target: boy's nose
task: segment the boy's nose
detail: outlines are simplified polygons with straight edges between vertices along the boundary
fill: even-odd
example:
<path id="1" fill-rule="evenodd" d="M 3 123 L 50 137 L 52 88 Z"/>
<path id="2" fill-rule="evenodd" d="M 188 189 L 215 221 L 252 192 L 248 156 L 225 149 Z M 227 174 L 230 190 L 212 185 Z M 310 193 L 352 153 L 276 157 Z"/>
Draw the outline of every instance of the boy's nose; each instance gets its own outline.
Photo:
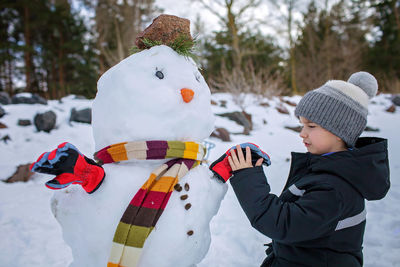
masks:
<path id="1" fill-rule="evenodd" d="M 305 138 L 307 136 L 304 130 L 304 129 L 303 127 L 299 134 L 301 138 Z"/>

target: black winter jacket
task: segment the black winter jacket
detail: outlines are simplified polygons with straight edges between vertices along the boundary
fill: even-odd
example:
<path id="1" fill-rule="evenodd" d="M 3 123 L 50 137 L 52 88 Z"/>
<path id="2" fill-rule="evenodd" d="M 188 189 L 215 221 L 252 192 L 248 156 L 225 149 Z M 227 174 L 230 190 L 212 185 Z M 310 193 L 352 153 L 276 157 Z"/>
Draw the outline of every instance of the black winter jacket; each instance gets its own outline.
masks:
<path id="1" fill-rule="evenodd" d="M 230 180 L 232 186 L 241 206 L 245 212 L 253 227 L 273 240 L 267 258 L 261 266 L 342 266 L 363 266 L 362 244 L 366 221 L 366 212 L 364 200 L 378 200 L 385 196 L 390 186 L 387 146 L 387 140 L 379 138 L 359 138 L 353 150 L 338 152 L 324 156 L 315 155 L 308 153 L 292 153 L 291 167 L 288 179 L 283 191 L 279 197 L 270 193 L 270 187 L 264 174 L 262 167 L 257 167 L 238 170 Z"/>

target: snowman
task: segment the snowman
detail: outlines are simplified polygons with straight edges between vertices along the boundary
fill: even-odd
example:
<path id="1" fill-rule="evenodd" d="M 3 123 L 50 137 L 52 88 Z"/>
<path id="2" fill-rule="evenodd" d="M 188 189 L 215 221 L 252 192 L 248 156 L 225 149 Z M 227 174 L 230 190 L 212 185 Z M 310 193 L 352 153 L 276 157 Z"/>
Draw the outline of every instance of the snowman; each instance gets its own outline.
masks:
<path id="1" fill-rule="evenodd" d="M 90 190 L 82 190 L 82 186 L 65 186 L 72 183 L 82 185 L 82 181 L 71 181 L 67 184 L 54 180 L 47 183 L 51 189 L 65 188 L 55 192 L 51 202 L 52 212 L 61 226 L 64 240 L 72 248 L 73 260 L 71 266 L 175 266 L 194 266 L 205 257 L 211 243 L 210 221 L 217 212 L 228 187 L 214 177 L 207 166 L 200 164 L 206 150 L 201 143 L 214 129 L 214 119 L 210 104 L 210 91 L 204 79 L 198 70 L 194 61 L 171 48 L 171 38 L 177 40 L 178 36 L 187 35 L 181 40 L 191 40 L 188 20 L 168 15 L 161 15 L 137 38 L 138 47 L 146 48 L 126 58 L 103 74 L 98 82 L 98 91 L 92 106 L 92 125 L 96 152 L 95 157 L 102 165 L 105 174 L 94 173 L 102 180 L 94 180 Z M 61 159 L 63 149 L 75 149 L 71 144 L 63 144 L 54 152 L 43 156 L 35 164 Z M 95 162 L 76 152 L 83 166 L 97 167 Z M 81 173 L 86 174 L 89 169 L 81 169 Z M 73 172 L 79 168 L 75 166 Z"/>

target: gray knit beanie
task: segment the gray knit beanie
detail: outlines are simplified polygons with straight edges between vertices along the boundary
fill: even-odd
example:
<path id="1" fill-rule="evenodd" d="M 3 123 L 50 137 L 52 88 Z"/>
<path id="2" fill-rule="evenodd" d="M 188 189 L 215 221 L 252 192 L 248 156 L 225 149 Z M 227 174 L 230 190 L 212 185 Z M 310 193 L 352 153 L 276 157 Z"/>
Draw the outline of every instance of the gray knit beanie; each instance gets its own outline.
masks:
<path id="1" fill-rule="evenodd" d="M 366 72 L 358 72 L 351 75 L 347 82 L 339 80 L 332 80 L 327 82 L 319 88 L 308 92 L 304 96 L 300 101 L 296 108 L 295 113 L 297 117 L 301 116 L 313 122 L 318 124 L 343 140 L 348 147 L 353 147 L 356 141 L 366 127 L 368 110 L 368 105 L 369 99 L 376 95 L 378 87 L 377 81 L 374 76 Z"/>

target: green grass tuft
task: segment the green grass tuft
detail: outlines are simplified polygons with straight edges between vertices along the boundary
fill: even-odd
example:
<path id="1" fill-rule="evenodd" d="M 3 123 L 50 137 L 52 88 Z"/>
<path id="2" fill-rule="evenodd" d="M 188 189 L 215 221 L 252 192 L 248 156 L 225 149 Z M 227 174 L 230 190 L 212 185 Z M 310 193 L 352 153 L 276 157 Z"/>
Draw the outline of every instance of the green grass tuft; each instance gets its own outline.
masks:
<path id="1" fill-rule="evenodd" d="M 196 41 L 191 39 L 185 35 L 181 35 L 172 42 L 166 45 L 170 47 L 179 54 L 183 56 L 188 58 L 192 58 L 195 62 L 197 65 L 198 61 L 199 61 L 194 48 L 196 44 Z M 148 38 L 145 38 L 141 40 L 146 47 L 145 49 L 148 49 L 155 46 L 162 45 L 161 41 L 146 39 Z M 144 49 L 139 49 L 137 46 L 133 46 L 130 50 L 130 53 L 133 54 L 141 51 Z"/>

